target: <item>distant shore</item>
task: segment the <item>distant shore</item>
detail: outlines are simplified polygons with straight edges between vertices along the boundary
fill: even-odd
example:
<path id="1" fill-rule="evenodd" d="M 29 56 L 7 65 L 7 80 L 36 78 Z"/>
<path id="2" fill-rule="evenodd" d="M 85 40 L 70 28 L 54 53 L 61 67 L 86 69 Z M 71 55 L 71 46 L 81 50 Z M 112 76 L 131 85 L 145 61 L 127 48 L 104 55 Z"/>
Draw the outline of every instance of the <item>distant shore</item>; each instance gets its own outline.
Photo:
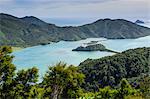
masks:
<path id="1" fill-rule="evenodd" d="M 22 50 L 24 48 L 22 47 L 12 47 L 13 52 L 16 51 Z"/>

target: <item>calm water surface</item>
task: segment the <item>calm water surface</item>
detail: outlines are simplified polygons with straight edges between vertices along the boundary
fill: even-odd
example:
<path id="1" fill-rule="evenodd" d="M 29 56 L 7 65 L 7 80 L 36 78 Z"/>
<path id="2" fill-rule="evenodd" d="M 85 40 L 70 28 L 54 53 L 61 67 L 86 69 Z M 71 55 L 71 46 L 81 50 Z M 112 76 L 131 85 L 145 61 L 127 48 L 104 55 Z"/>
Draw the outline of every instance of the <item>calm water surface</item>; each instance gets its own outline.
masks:
<path id="1" fill-rule="evenodd" d="M 48 66 L 51 66 L 60 61 L 66 62 L 68 64 L 79 65 L 79 63 L 87 59 L 88 58 L 94 59 L 99 58 L 110 55 L 112 55 L 115 53 L 103 52 L 98 51 L 92 52 L 74 52 L 71 50 L 81 45 L 84 45 L 84 43 L 87 43 L 91 41 L 100 41 L 97 43 L 101 43 L 107 47 L 107 48 L 118 51 L 120 52 L 131 48 L 144 47 L 150 47 L 150 36 L 146 36 L 148 37 L 144 37 L 136 39 L 131 39 L 109 40 L 102 38 L 91 38 L 79 41 L 70 42 L 62 41 L 61 41 L 57 43 L 53 43 L 48 45 L 42 46 L 41 45 L 23 49 L 19 51 L 13 52 L 13 54 L 15 57 L 13 62 L 17 67 L 17 71 L 18 69 L 22 69 L 29 68 L 35 66 L 40 70 L 40 75 L 44 73 L 48 68 Z"/>

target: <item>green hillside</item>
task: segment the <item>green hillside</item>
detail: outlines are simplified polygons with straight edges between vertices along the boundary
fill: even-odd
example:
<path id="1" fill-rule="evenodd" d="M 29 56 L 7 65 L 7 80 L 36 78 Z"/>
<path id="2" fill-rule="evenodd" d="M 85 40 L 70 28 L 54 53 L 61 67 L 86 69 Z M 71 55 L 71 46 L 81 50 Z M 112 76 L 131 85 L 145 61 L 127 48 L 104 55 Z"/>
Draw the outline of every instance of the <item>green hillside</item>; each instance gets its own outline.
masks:
<path id="1" fill-rule="evenodd" d="M 0 98 L 3 99 L 150 99 L 150 75 L 148 74 L 149 68 L 149 58 L 150 48 L 141 48 L 128 50 L 119 54 L 113 55 L 115 56 L 105 57 L 100 59 L 90 60 L 89 59 L 82 63 L 78 66 L 68 65 L 61 62 L 56 64 L 49 67 L 46 73 L 42 77 L 42 81 L 38 82 L 39 78 L 39 70 L 35 67 L 30 68 L 21 70 L 18 71 L 15 65 L 12 64 L 13 57 L 11 54 L 12 50 L 11 47 L 0 47 Z M 132 79 L 133 83 L 131 83 L 129 79 Z"/>
<path id="2" fill-rule="evenodd" d="M 111 56 L 104 57 L 99 59 L 88 59 L 81 63 L 80 63 L 79 67 L 82 73 L 85 74 L 86 78 L 85 79 L 86 85 L 83 84 L 84 88 L 88 90 L 98 90 L 99 87 L 103 87 L 108 86 L 114 87 L 119 84 L 120 80 L 123 78 L 127 78 L 138 77 L 143 74 L 147 74 L 149 72 L 150 68 L 150 48 L 138 48 L 136 49 L 131 49 L 115 55 Z"/>
<path id="3" fill-rule="evenodd" d="M 20 18 L 10 15 L 2 13 L 0 13 L 0 45 L 9 45 L 14 46 L 25 47 L 37 45 L 42 44 L 46 44 L 52 41 L 56 42 L 61 40 L 65 40 L 70 41 L 79 40 L 92 37 L 104 37 L 110 39 L 118 39 L 135 38 L 142 37 L 150 35 L 150 29 L 136 24 L 126 20 L 120 19 L 110 20 L 112 19 L 101 19 L 95 22 L 88 24 L 80 26 L 74 27 L 70 26 L 64 27 L 55 26 L 57 25 L 47 23 L 37 18 L 32 16 L 28 16 L 21 18 Z"/>

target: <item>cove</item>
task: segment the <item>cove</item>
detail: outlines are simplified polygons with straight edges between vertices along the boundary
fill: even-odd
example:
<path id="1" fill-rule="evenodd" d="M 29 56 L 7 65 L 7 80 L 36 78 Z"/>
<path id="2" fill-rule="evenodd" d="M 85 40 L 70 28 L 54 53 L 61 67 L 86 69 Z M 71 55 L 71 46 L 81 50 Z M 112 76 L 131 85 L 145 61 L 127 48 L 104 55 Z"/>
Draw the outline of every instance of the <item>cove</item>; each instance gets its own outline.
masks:
<path id="1" fill-rule="evenodd" d="M 62 61 L 68 64 L 72 64 L 76 66 L 78 66 L 80 63 L 88 58 L 94 59 L 99 58 L 106 56 L 112 55 L 115 53 L 97 51 L 91 52 L 78 52 L 72 51 L 72 49 L 90 42 L 91 41 L 98 41 L 98 43 L 100 43 L 106 46 L 106 48 L 121 52 L 122 51 L 124 51 L 128 49 L 142 47 L 150 47 L 150 36 L 145 36 L 147 37 L 143 37 L 136 39 L 108 39 L 110 40 L 103 38 L 89 38 L 84 40 L 76 41 L 61 41 L 57 43 L 54 43 L 42 46 L 42 45 L 31 47 L 16 51 L 11 54 L 15 56 L 15 57 L 13 61 L 17 68 L 17 70 L 30 68 L 34 66 L 38 68 L 39 70 L 40 75 L 43 75 L 48 68 L 48 66 L 52 66 L 58 62 Z"/>

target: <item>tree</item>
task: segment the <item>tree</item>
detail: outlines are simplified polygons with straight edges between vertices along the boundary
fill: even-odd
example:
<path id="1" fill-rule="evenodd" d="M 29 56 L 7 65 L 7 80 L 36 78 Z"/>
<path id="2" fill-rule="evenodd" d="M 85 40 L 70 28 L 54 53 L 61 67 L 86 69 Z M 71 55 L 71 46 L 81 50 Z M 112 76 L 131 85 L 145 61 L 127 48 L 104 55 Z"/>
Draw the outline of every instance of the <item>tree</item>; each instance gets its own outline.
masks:
<path id="1" fill-rule="evenodd" d="M 31 99 L 40 99 L 44 97 L 45 96 L 43 96 L 45 91 L 43 87 L 42 89 L 39 85 L 40 84 L 35 84 L 37 85 L 32 86 L 30 90 L 30 95 L 29 95 Z"/>
<path id="2" fill-rule="evenodd" d="M 57 99 L 65 95 L 62 95 L 63 92 L 66 96 L 70 96 L 68 95 L 69 93 L 69 91 L 74 91 L 70 89 L 73 88 L 78 87 L 78 85 L 84 82 L 84 75 L 82 73 L 78 72 L 78 68 L 74 66 L 70 65 L 72 66 L 67 66 L 66 64 L 59 62 L 61 63 L 56 64 L 55 66 L 49 67 L 49 72 L 48 70 L 44 77 L 43 84 L 45 87 L 46 88 L 51 88 L 51 93 L 49 97 L 51 97 L 51 99 Z"/>
<path id="3" fill-rule="evenodd" d="M 143 94 L 144 99 L 145 98 L 149 98 L 148 97 L 150 98 L 150 77 L 147 75 L 145 75 L 143 79 L 142 80 L 141 82 L 140 80 L 140 89 Z"/>
<path id="4" fill-rule="evenodd" d="M 36 94 L 37 91 L 32 89 L 34 89 L 36 88 L 37 90 L 36 83 L 38 80 L 39 75 L 38 74 L 38 69 L 34 67 L 33 68 L 25 70 L 22 70 L 18 71 L 17 75 L 14 82 L 15 86 L 14 87 L 14 97 L 18 96 L 24 98 L 32 97 L 35 96 L 34 98 L 37 96 L 33 95 Z M 32 91 L 30 90 L 34 90 Z M 32 92 L 34 91 L 34 93 Z"/>
<path id="5" fill-rule="evenodd" d="M 127 96 L 130 95 L 134 95 L 137 91 L 133 89 L 126 79 L 124 78 L 123 78 L 120 83 L 120 89 L 119 87 L 118 92 L 116 96 L 117 99 L 123 99 Z"/>
<path id="6" fill-rule="evenodd" d="M 139 48 L 135 49 L 130 49 L 121 53 L 116 54 L 112 56 L 107 56 L 102 58 L 96 59 L 88 59 L 81 63 L 80 63 L 79 67 L 81 72 L 86 75 L 85 82 L 87 83 L 86 85 L 84 84 L 83 86 L 86 90 L 91 91 L 98 91 L 99 87 L 103 87 L 108 86 L 114 87 L 118 85 L 120 82 L 122 78 L 127 78 L 138 77 L 144 73 L 144 74 L 149 73 L 149 59 L 150 48 Z"/>
<path id="7" fill-rule="evenodd" d="M 117 92 L 117 90 L 109 88 L 111 87 L 109 86 L 107 86 L 103 88 L 100 88 L 98 94 L 99 92 L 99 97 L 102 99 L 113 99 L 115 96 Z"/>
<path id="8" fill-rule="evenodd" d="M 12 84 L 13 80 L 14 76 L 15 76 L 15 72 L 16 68 L 12 63 L 13 56 L 10 55 L 10 54 L 12 51 L 11 47 L 2 46 L 4 47 L 0 47 L 0 97 L 3 98 L 11 97 L 11 92 L 13 89 L 13 82 Z"/>

